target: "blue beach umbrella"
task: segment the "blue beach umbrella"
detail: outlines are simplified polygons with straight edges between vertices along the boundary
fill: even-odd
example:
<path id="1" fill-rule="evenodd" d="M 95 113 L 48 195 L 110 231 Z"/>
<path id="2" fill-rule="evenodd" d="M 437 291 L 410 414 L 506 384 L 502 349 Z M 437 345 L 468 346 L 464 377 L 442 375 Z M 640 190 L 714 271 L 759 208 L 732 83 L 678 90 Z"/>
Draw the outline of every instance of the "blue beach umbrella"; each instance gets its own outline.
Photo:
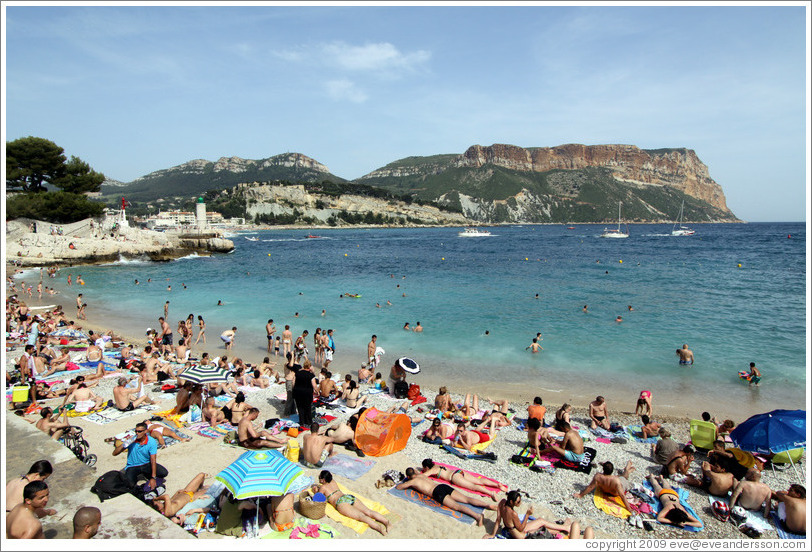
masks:
<path id="1" fill-rule="evenodd" d="M 302 475 L 302 469 L 290 461 L 276 449 L 265 451 L 247 451 L 217 475 L 216 479 L 223 482 L 236 499 L 244 499 L 268 496 L 280 496 L 286 494 L 294 481 Z"/>
<path id="2" fill-rule="evenodd" d="M 775 410 L 770 412 L 756 415 L 749 418 L 735 428 L 730 434 L 730 438 L 737 447 L 746 451 L 763 454 L 777 453 L 806 446 L 806 412 L 802 410 Z"/>

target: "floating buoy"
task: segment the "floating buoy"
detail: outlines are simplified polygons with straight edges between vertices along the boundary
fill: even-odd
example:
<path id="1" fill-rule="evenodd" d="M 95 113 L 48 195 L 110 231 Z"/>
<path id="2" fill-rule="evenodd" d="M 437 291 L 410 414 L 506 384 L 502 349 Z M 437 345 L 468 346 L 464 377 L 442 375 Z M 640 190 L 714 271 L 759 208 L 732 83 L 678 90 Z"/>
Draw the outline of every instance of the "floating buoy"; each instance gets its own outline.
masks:
<path id="1" fill-rule="evenodd" d="M 271 255 L 271 253 L 266 254 L 270 257 Z"/>
<path id="2" fill-rule="evenodd" d="M 443 257 L 440 259 L 444 261 L 446 259 Z"/>
<path id="3" fill-rule="evenodd" d="M 737 265 L 740 269 L 742 267 L 741 263 L 740 263 Z"/>
<path id="4" fill-rule="evenodd" d="M 619 259 L 619 263 L 622 264 L 623 262 L 622 258 L 620 261 Z"/>
<path id="5" fill-rule="evenodd" d="M 790 239 L 791 237 L 790 233 L 789 235 L 788 233 L 787 238 Z"/>
<path id="6" fill-rule="evenodd" d="M 525 260 L 528 261 L 529 260 L 526 256 Z"/>
<path id="7" fill-rule="evenodd" d="M 343 255 L 346 257 L 349 255 L 346 253 Z"/>

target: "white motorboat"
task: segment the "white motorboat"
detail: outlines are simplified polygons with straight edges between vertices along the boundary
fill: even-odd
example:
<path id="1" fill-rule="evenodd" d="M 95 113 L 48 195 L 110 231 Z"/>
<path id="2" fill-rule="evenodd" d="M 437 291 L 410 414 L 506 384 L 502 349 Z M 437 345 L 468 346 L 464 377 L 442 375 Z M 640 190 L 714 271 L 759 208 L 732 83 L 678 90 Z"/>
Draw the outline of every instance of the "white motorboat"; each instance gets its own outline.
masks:
<path id="1" fill-rule="evenodd" d="M 679 214 L 678 221 L 674 226 L 671 233 L 672 236 L 683 236 L 694 235 L 695 231 L 688 227 L 682 225 L 683 217 L 684 204 L 684 200 L 683 200 Z"/>
<path id="2" fill-rule="evenodd" d="M 486 237 L 492 235 L 490 231 L 478 228 L 469 227 L 458 233 L 458 236 L 463 237 Z"/>
<path id="3" fill-rule="evenodd" d="M 260 240 L 258 239 L 260 238 L 255 237 L 245 237 L 246 240 L 255 242 Z"/>
<path id="4" fill-rule="evenodd" d="M 600 237 L 605 238 L 629 238 L 628 227 L 626 232 L 621 231 L 621 202 L 619 202 L 618 219 L 618 224 L 617 229 L 604 228 L 604 230 Z"/>

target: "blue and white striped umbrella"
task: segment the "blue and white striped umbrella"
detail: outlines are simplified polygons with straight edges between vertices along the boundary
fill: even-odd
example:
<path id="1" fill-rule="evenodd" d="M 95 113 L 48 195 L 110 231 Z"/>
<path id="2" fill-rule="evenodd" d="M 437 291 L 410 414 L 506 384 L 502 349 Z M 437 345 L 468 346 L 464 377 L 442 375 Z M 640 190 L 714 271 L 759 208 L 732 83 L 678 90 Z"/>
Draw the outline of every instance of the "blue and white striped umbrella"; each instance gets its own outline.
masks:
<path id="1" fill-rule="evenodd" d="M 213 365 L 191 365 L 177 376 L 185 381 L 198 384 L 227 382 L 228 371 Z"/>
<path id="2" fill-rule="evenodd" d="M 236 499 L 245 499 L 268 496 L 280 496 L 286 494 L 294 481 L 303 474 L 303 470 L 275 449 L 265 451 L 249 451 L 244 453 L 229 466 L 216 475 L 216 480 L 223 482 Z"/>
<path id="3" fill-rule="evenodd" d="M 55 337 L 64 337 L 74 339 L 88 339 L 89 337 L 87 334 L 79 330 L 73 329 L 66 329 L 60 329 L 50 333 L 50 336 Z"/>

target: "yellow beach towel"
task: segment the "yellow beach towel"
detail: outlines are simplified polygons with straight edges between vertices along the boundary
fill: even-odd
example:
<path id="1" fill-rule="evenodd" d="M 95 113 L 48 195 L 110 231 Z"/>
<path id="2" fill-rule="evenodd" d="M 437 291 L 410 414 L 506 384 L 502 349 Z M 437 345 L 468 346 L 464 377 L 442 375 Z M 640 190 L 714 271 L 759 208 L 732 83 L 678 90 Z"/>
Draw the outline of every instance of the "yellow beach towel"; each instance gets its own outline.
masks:
<path id="1" fill-rule="evenodd" d="M 593 502 L 597 508 L 608 514 L 625 520 L 633 514 L 624 506 L 620 496 L 606 495 L 600 488 L 596 488 L 594 493 Z"/>
<path id="2" fill-rule="evenodd" d="M 369 528 L 368 524 L 345 516 L 339 513 L 332 505 L 328 503 L 325 512 L 327 516 L 334 520 L 339 522 L 352 529 L 358 534 L 362 534 Z M 345 494 L 351 494 L 359 500 L 368 508 L 383 515 L 387 515 L 389 512 L 383 505 L 351 492 L 345 487 L 339 483 L 337 483 L 339 490 Z"/>

